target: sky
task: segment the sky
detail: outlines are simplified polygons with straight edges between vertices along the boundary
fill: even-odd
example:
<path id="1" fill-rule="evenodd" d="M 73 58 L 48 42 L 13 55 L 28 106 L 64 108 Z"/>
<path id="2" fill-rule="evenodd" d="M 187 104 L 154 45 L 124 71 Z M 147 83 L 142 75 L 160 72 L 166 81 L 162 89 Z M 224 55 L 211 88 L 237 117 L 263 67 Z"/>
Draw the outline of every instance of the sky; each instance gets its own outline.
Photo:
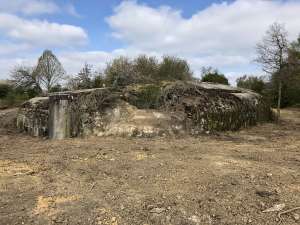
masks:
<path id="1" fill-rule="evenodd" d="M 300 0 L 185 0 L 128 0 L 124 1 L 118 0 L 0 0 L 0 79 L 8 79 L 10 72 L 17 65 L 34 66 L 44 49 L 50 49 L 59 59 L 70 76 L 76 74 L 85 63 L 92 64 L 95 70 L 101 70 L 115 57 L 122 55 L 133 57 L 143 53 L 160 58 L 163 55 L 172 55 L 187 59 L 195 75 L 199 77 L 203 66 L 211 66 L 216 68 L 227 76 L 232 84 L 237 77 L 247 74 L 262 75 L 260 67 L 254 62 L 255 56 L 255 46 L 262 38 L 269 26 L 274 22 L 283 23 L 288 33 L 289 40 L 295 40 L 300 33 Z"/>

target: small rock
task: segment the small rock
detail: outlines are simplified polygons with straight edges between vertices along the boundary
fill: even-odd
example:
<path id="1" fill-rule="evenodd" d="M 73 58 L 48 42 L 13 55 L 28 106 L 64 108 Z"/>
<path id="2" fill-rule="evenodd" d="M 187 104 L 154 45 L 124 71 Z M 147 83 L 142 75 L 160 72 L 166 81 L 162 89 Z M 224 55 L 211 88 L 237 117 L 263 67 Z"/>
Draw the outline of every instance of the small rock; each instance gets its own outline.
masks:
<path id="1" fill-rule="evenodd" d="M 238 185 L 238 181 L 236 180 L 232 180 L 231 183 L 231 185 L 236 186 L 234 185 Z"/>
<path id="2" fill-rule="evenodd" d="M 272 173 L 267 173 L 267 175 L 266 173 L 267 177 L 272 177 Z"/>
<path id="3" fill-rule="evenodd" d="M 152 205 L 147 205 L 147 209 L 150 210 L 151 210 L 156 206 Z"/>
<path id="4" fill-rule="evenodd" d="M 269 191 L 261 190 L 257 190 L 256 193 L 258 195 L 261 197 L 268 197 L 274 195 L 274 193 Z"/>
<path id="5" fill-rule="evenodd" d="M 189 220 L 197 224 L 200 224 L 201 221 L 199 217 L 195 215 L 194 215 L 190 217 Z"/>
<path id="6" fill-rule="evenodd" d="M 293 213 L 293 217 L 295 221 L 299 221 L 300 217 L 300 215 L 296 213 Z"/>
<path id="7" fill-rule="evenodd" d="M 152 208 L 154 209 L 150 210 L 150 213 L 154 213 L 159 214 L 167 210 L 164 208 Z"/>
<path id="8" fill-rule="evenodd" d="M 275 205 L 274 206 L 263 211 L 263 213 L 272 212 L 277 212 L 283 210 L 285 208 L 285 204 L 284 203 Z"/>
<path id="9" fill-rule="evenodd" d="M 145 151 L 149 151 L 151 150 L 147 147 L 144 146 L 140 148 L 140 150 Z"/>
<path id="10" fill-rule="evenodd" d="M 265 203 L 264 202 L 260 202 L 261 207 L 265 208 L 263 207 L 265 207 Z"/>

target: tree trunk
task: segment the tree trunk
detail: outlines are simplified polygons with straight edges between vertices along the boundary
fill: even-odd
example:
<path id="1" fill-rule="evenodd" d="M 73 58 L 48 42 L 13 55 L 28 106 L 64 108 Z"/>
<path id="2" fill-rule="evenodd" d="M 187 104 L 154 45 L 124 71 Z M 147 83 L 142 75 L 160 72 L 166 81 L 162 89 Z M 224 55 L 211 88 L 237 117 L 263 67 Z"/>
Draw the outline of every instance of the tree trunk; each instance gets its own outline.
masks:
<path id="1" fill-rule="evenodd" d="M 279 80 L 278 95 L 277 110 L 277 114 L 278 118 L 277 118 L 279 122 L 280 116 L 281 101 L 282 93 L 282 82 L 283 81 Z"/>

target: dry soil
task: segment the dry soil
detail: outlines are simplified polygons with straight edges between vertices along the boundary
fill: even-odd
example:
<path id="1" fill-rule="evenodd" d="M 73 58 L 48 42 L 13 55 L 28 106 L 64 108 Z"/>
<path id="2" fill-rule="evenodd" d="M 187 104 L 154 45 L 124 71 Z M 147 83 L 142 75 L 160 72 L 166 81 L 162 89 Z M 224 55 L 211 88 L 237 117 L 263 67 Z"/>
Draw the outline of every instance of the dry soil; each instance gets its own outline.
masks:
<path id="1" fill-rule="evenodd" d="M 278 216 L 278 212 L 262 212 L 275 205 L 286 204 L 280 212 L 300 206 L 300 109 L 283 110 L 283 121 L 279 124 L 268 123 L 237 132 L 231 132 L 195 137 L 174 137 L 147 139 L 139 138 L 93 137 L 85 139 L 80 138 L 55 141 L 31 137 L 9 130 L 9 126 L 4 126 L 13 110 L 0 112 L 2 123 L 0 130 L 0 225 L 23 224 L 52 224 L 145 225 L 164 224 L 169 225 L 254 224 L 258 225 L 289 224 L 300 224 L 300 209 Z"/>

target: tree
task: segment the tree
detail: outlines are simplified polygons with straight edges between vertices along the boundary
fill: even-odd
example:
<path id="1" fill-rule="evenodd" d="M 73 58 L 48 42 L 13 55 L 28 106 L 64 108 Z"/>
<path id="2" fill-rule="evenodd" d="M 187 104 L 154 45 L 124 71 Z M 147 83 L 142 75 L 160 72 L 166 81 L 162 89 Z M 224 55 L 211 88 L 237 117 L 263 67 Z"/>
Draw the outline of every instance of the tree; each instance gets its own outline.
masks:
<path id="1" fill-rule="evenodd" d="M 224 74 L 219 73 L 217 69 L 213 69 L 212 67 L 204 67 L 202 68 L 202 72 L 201 81 L 204 82 L 209 82 L 222 84 L 229 85 L 228 79 L 226 78 Z"/>
<path id="2" fill-rule="evenodd" d="M 40 85 L 40 78 L 33 67 L 17 66 L 12 70 L 11 75 L 11 77 L 13 81 L 13 83 L 15 87 L 20 89 L 29 90 L 35 91 L 37 93 L 41 93 L 42 91 L 42 89 Z"/>
<path id="3" fill-rule="evenodd" d="M 191 80 L 192 78 L 192 72 L 187 61 L 173 56 L 163 56 L 163 59 L 159 66 L 157 79 L 162 80 L 171 80 L 169 81 L 176 80 Z"/>
<path id="4" fill-rule="evenodd" d="M 96 73 L 92 81 L 93 83 L 93 87 L 96 88 L 100 88 L 105 87 L 105 81 L 104 76 L 103 74 L 99 72 L 97 75 Z"/>
<path id="5" fill-rule="evenodd" d="M 129 58 L 122 56 L 121 57 L 115 58 L 112 62 L 108 63 L 104 72 L 106 77 L 106 82 L 109 86 L 113 86 L 115 87 L 120 86 L 124 86 L 138 82 L 137 81 L 137 77 L 135 76 L 134 69 L 132 62 Z"/>
<path id="6" fill-rule="evenodd" d="M 71 86 L 71 89 L 76 89 L 74 90 L 81 89 L 86 89 L 93 88 L 92 71 L 92 65 L 90 65 L 86 63 L 80 71 L 75 77 L 70 79 L 69 82 L 69 86 Z"/>
<path id="7" fill-rule="evenodd" d="M 286 66 L 284 70 L 284 78 L 282 81 L 282 96 L 281 105 L 282 107 L 296 105 L 296 104 L 300 104 L 300 38 L 296 39 L 298 40 L 292 42 L 289 46 L 288 50 L 288 54 Z"/>
<path id="8" fill-rule="evenodd" d="M 79 84 L 79 88 L 82 89 L 86 89 L 91 88 L 93 87 L 92 78 L 92 66 L 86 63 L 85 64 L 84 66 L 78 74 Z"/>
<path id="9" fill-rule="evenodd" d="M 134 71 L 138 80 L 139 83 L 152 83 L 158 81 L 158 66 L 159 68 L 158 60 L 154 57 L 149 57 L 145 55 L 140 55 L 133 61 Z"/>
<path id="10" fill-rule="evenodd" d="M 237 87 L 248 89 L 252 90 L 260 94 L 262 94 L 265 88 L 265 83 L 263 79 L 264 78 L 253 76 L 249 76 L 245 75 L 237 79 Z"/>
<path id="11" fill-rule="evenodd" d="M 277 23 L 273 23 L 269 28 L 266 33 L 261 43 L 257 44 L 257 52 L 258 56 L 256 61 L 261 64 L 264 71 L 272 76 L 272 79 L 275 83 L 278 89 L 278 93 L 277 108 L 278 118 L 280 118 L 280 113 L 282 93 L 282 83 L 286 66 L 286 62 L 288 54 L 288 48 L 287 33 L 283 25 Z"/>
<path id="12" fill-rule="evenodd" d="M 51 89 L 51 88 L 59 84 L 60 81 L 64 78 L 65 74 L 65 72 L 61 64 L 55 55 L 49 50 L 45 50 L 42 55 L 38 60 L 38 63 L 34 72 L 38 78 L 40 82 L 40 86 L 45 89 L 46 89 L 48 93 Z"/>

